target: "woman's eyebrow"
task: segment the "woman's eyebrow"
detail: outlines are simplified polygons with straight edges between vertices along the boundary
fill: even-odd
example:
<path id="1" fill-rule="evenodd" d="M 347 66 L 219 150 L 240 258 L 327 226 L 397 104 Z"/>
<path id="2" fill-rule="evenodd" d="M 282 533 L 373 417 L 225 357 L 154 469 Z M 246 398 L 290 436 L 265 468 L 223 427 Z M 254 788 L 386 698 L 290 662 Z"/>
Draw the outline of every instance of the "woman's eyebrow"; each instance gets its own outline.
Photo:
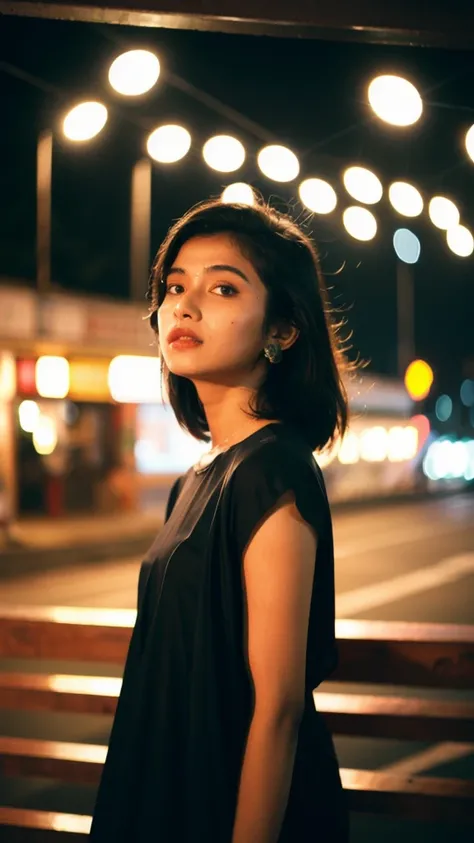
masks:
<path id="1" fill-rule="evenodd" d="M 243 271 L 232 265 L 224 264 L 218 264 L 205 267 L 206 271 L 228 271 L 236 274 L 243 279 L 246 283 L 251 284 L 248 278 Z"/>
<path id="2" fill-rule="evenodd" d="M 204 267 L 206 272 L 217 272 L 228 271 L 236 274 L 243 279 L 246 283 L 250 284 L 250 281 L 243 271 L 233 265 L 225 264 L 218 264 Z M 168 270 L 166 278 L 173 273 L 183 276 L 187 274 L 184 268 L 177 266 L 173 266 Z"/>

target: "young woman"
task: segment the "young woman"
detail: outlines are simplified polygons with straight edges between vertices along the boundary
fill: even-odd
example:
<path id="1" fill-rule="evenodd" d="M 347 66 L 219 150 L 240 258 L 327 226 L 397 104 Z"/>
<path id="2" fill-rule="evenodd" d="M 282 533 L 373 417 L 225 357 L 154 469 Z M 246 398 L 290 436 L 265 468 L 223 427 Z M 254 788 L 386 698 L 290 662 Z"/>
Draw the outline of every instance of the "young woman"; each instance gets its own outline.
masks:
<path id="1" fill-rule="evenodd" d="M 332 741 L 314 707 L 313 690 L 332 673 L 336 663 L 334 624 L 334 567 L 331 517 L 321 474 L 312 454 L 345 430 L 348 406 L 340 375 L 342 358 L 328 312 L 326 293 L 312 244 L 292 220 L 259 203 L 252 207 L 226 204 L 212 200 L 195 207 L 171 228 L 157 255 L 150 286 L 151 324 L 157 335 L 167 395 L 179 423 L 197 439 L 212 440 L 212 450 L 175 483 L 169 499 L 166 521 L 147 557 L 140 575 L 139 608 L 91 831 L 92 840 L 101 843 L 347 843 L 347 813 Z"/>

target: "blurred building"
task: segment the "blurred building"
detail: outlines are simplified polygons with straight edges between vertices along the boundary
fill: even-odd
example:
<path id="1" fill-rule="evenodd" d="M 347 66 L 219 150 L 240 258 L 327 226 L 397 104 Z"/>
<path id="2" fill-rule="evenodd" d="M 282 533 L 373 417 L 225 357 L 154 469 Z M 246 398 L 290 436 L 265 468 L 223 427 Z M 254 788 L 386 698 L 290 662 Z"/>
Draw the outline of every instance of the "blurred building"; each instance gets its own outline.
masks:
<path id="1" fill-rule="evenodd" d="M 163 406 L 160 389 L 159 363 L 146 315 L 146 305 L 112 302 L 57 293 L 40 296 L 31 289 L 5 284 L 0 289 L 0 520 L 27 513 L 54 516 L 79 512 L 130 509 L 153 503 L 168 489 L 171 478 L 184 471 L 203 449 L 199 444 L 190 441 L 177 426 L 170 408 Z"/>

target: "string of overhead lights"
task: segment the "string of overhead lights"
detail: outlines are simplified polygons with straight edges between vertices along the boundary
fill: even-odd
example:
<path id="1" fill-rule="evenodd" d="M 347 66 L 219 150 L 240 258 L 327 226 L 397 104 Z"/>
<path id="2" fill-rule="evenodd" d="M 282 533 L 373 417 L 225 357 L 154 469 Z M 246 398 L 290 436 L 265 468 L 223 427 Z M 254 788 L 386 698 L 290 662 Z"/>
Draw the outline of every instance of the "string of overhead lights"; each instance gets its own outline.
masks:
<path id="1" fill-rule="evenodd" d="M 365 167 L 351 165 L 342 173 L 342 182 L 346 193 L 357 203 L 343 209 L 342 223 L 350 236 L 360 241 L 370 241 L 376 236 L 378 228 L 376 216 L 367 206 L 377 205 L 384 196 L 384 187 L 378 175 Z M 424 106 L 420 93 L 409 80 L 393 75 L 380 75 L 370 82 L 367 93 L 368 102 L 377 117 L 395 127 L 402 128 L 410 127 L 422 117 Z M 153 88 L 160 76 L 159 58 L 147 50 L 131 50 L 118 56 L 109 67 L 109 81 L 112 88 L 123 97 L 141 96 Z M 428 215 L 434 226 L 444 232 L 448 248 L 459 257 L 468 257 L 474 253 L 474 239 L 470 230 L 461 223 L 459 208 L 448 196 L 436 195 L 428 200 Z M 177 124 L 166 124 L 154 129 L 145 141 L 148 155 L 160 164 L 171 164 L 182 160 L 192 148 L 192 138 L 188 128 Z M 236 172 L 244 165 L 247 155 L 244 145 L 235 137 L 223 134 L 208 138 L 202 149 L 203 160 L 211 168 L 222 173 Z M 257 166 L 266 178 L 281 183 L 294 182 L 300 174 L 300 163 L 294 152 L 287 147 L 270 143 L 257 152 Z M 96 136 L 105 126 L 108 114 L 106 106 L 98 102 L 85 102 L 70 111 L 63 123 L 64 134 L 71 140 L 82 141 Z M 321 177 L 308 177 L 299 184 L 298 191 L 301 203 L 313 213 L 325 215 L 333 213 L 338 206 L 339 198 L 333 185 Z M 414 219 L 422 214 L 427 201 L 416 186 L 404 181 L 393 181 L 386 190 L 391 207 L 401 216 Z M 251 204 L 256 200 L 252 186 L 244 182 L 235 182 L 228 185 L 222 193 L 223 202 Z M 395 234 L 394 249 L 403 261 L 400 242 L 411 243 L 408 253 L 412 256 L 405 262 L 416 262 L 420 252 L 419 239 L 408 229 L 399 229 Z M 474 162 L 474 125 L 466 133 L 465 144 L 468 155 Z"/>

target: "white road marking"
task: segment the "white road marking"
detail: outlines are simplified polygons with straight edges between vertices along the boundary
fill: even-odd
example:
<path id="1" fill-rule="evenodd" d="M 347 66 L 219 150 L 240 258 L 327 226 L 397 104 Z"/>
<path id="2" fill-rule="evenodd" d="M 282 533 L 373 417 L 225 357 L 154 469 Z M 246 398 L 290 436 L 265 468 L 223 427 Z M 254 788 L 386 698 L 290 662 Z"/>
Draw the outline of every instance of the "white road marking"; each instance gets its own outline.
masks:
<path id="1" fill-rule="evenodd" d="M 385 766 L 378 768 L 378 771 L 388 772 L 402 775 L 409 774 L 416 774 L 455 760 L 474 754 L 474 744 L 466 743 L 462 743 L 444 742 Z"/>
<path id="2" fill-rule="evenodd" d="M 365 541 L 363 537 L 357 537 L 351 543 L 338 545 L 336 540 L 335 556 L 337 560 L 359 556 L 375 550 L 383 550 L 395 546 L 420 541 L 425 541 L 435 536 L 447 535 L 459 532 L 459 524 L 436 524 L 426 524 L 400 526 L 394 530 L 382 530 L 379 534 L 372 532 Z"/>
<path id="3" fill-rule="evenodd" d="M 397 577 L 343 593 L 336 596 L 336 613 L 338 617 L 351 618 L 355 615 L 396 601 L 404 597 L 410 596 L 460 579 L 474 572 L 474 553 L 467 553 L 448 557 L 434 564 Z"/>

